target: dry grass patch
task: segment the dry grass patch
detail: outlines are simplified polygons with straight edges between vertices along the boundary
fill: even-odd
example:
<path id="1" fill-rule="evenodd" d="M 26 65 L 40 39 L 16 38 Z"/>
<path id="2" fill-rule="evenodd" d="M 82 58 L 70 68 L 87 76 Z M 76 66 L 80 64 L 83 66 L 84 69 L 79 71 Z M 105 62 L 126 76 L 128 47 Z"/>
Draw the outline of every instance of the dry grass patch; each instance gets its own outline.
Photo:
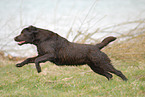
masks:
<path id="1" fill-rule="evenodd" d="M 118 43 L 117 42 L 115 43 L 103 50 L 105 52 L 111 56 L 111 57 L 116 59 L 119 60 L 123 60 L 127 62 L 145 62 L 145 33 L 141 34 L 137 36 L 131 38 L 122 42 Z"/>

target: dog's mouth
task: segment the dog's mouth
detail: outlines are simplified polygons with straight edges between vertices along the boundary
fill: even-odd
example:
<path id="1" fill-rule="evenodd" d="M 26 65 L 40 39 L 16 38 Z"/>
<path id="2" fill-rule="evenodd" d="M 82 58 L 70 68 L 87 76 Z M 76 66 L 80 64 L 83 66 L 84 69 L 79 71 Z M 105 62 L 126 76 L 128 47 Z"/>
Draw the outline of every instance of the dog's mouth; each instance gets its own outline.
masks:
<path id="1" fill-rule="evenodd" d="M 18 42 L 18 45 L 22 45 L 26 43 L 26 41 L 22 41 Z"/>

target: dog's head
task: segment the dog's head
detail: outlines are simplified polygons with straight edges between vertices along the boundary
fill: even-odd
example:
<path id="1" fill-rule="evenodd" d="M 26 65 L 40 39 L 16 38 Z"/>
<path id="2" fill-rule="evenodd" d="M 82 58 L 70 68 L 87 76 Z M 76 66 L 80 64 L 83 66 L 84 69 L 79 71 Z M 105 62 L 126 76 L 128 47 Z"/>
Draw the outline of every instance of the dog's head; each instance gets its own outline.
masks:
<path id="1" fill-rule="evenodd" d="M 14 40 L 20 43 L 17 44 L 21 45 L 29 43 L 33 44 L 35 39 L 35 35 L 38 33 L 38 29 L 37 28 L 33 26 L 28 26 L 30 27 L 24 28 L 21 32 L 21 34 L 15 37 Z"/>

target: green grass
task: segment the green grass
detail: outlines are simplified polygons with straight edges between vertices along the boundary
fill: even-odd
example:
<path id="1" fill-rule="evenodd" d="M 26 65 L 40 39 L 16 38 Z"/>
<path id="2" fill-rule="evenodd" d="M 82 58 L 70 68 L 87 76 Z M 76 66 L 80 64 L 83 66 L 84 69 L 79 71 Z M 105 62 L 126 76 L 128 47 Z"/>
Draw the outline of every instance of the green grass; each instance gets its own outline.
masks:
<path id="1" fill-rule="evenodd" d="M 129 80 L 126 82 L 122 81 L 119 77 L 114 75 L 113 80 L 109 81 L 104 77 L 95 73 L 86 65 L 87 66 L 73 67 L 66 67 L 68 66 L 59 67 L 53 64 L 49 63 L 41 64 L 42 68 L 42 71 L 39 75 L 36 71 L 34 64 L 27 65 L 21 68 L 16 68 L 15 66 L 16 62 L 7 60 L 1 60 L 0 63 L 0 93 L 1 97 L 8 97 L 6 96 L 13 97 L 32 97 L 36 96 L 41 97 L 98 97 L 102 96 L 107 97 L 144 97 L 145 93 L 145 65 L 141 63 L 140 64 L 136 63 L 136 65 L 134 65 L 118 60 L 113 60 L 112 64 L 113 62 L 115 67 L 120 70 L 127 76 Z"/>

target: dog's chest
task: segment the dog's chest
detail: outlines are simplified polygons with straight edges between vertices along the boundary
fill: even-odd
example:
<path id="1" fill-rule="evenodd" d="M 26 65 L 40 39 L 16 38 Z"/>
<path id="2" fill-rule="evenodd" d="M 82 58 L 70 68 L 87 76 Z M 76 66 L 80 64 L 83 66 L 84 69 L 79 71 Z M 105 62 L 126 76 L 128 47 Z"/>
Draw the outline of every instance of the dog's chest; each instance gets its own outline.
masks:
<path id="1" fill-rule="evenodd" d="M 37 51 L 39 55 L 45 55 L 47 51 L 47 49 L 48 49 L 50 48 L 46 46 L 48 45 L 44 44 L 41 44 L 37 45 Z"/>
<path id="2" fill-rule="evenodd" d="M 45 51 L 42 47 L 38 46 L 37 47 L 37 51 L 39 55 L 44 55 L 45 53 Z"/>
<path id="3" fill-rule="evenodd" d="M 54 54 L 54 50 L 55 51 L 53 47 L 49 44 L 45 43 L 47 44 L 41 44 L 37 46 L 37 50 L 39 55 L 52 54 Z"/>

